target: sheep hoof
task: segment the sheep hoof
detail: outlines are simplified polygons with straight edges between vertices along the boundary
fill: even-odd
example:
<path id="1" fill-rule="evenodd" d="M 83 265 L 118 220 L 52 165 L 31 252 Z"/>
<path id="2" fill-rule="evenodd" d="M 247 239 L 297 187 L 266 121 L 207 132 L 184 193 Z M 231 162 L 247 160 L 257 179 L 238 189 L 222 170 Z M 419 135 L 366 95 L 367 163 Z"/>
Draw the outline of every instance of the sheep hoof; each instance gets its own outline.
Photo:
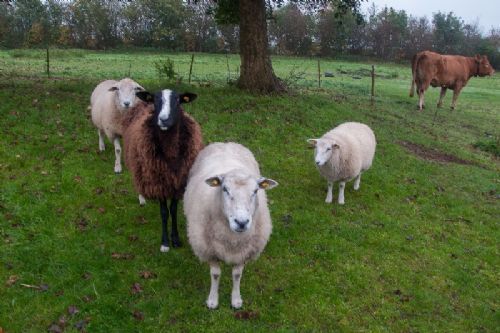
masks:
<path id="1" fill-rule="evenodd" d="M 161 245 L 160 250 L 160 252 L 165 253 L 169 251 L 171 249 L 167 246 Z"/>
<path id="2" fill-rule="evenodd" d="M 240 309 L 242 307 L 243 303 L 242 299 L 234 299 L 236 300 L 232 300 L 231 304 L 234 309 Z"/>
<path id="3" fill-rule="evenodd" d="M 139 202 L 140 206 L 144 206 L 146 203 L 146 202 L 145 198 L 141 195 L 139 193 Z"/>
<path id="4" fill-rule="evenodd" d="M 119 168 L 117 167 L 116 166 L 114 170 L 115 174 L 121 174 L 122 170 L 120 166 Z"/>
<path id="5" fill-rule="evenodd" d="M 218 302 L 215 300 L 213 300 L 207 299 L 206 304 L 209 309 L 216 309 L 218 306 Z"/>
<path id="6" fill-rule="evenodd" d="M 343 204 L 346 202 L 342 201 L 337 202 L 341 205 L 345 205 Z"/>
<path id="7" fill-rule="evenodd" d="M 172 245 L 174 248 L 178 248 L 182 246 L 182 242 L 179 240 L 172 240 Z"/>

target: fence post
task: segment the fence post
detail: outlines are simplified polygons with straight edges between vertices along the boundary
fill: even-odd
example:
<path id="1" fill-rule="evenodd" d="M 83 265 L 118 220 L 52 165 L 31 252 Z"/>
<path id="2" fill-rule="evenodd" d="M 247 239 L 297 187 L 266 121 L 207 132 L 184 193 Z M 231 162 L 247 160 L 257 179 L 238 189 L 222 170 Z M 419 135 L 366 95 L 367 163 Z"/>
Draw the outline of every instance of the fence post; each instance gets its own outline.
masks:
<path id="1" fill-rule="evenodd" d="M 49 52 L 49 48 L 47 45 L 46 52 L 46 65 L 47 77 L 50 78 L 50 69 Z"/>
<path id="2" fill-rule="evenodd" d="M 372 85 L 371 86 L 371 105 L 375 104 L 374 103 L 374 95 L 375 77 L 375 69 L 374 65 L 372 65 L 371 78 Z"/>
<path id="3" fill-rule="evenodd" d="M 320 63 L 320 59 L 318 59 L 318 86 L 320 89 L 321 85 L 321 74 Z"/>
<path id="4" fill-rule="evenodd" d="M 191 79 L 192 69 L 194 61 L 195 54 L 193 53 L 192 55 L 190 67 L 189 74 L 188 82 L 189 84 L 191 83 Z"/>
<path id="5" fill-rule="evenodd" d="M 230 79 L 230 70 L 229 63 L 228 54 L 226 51 L 226 55 L 227 71 L 227 82 L 229 85 Z"/>

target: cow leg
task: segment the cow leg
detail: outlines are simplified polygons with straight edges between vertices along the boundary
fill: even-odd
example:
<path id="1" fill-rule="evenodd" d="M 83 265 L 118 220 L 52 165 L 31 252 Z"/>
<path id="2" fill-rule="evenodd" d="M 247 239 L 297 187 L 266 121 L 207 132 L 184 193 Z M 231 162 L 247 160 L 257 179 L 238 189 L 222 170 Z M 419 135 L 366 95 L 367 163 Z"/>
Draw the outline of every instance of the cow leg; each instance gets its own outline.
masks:
<path id="1" fill-rule="evenodd" d="M 460 93 L 462 87 L 460 86 L 456 86 L 454 90 L 452 102 L 451 106 L 451 110 L 454 110 L 456 106 L 456 101 Z"/>
<path id="2" fill-rule="evenodd" d="M 170 248 L 169 248 L 168 227 L 168 221 L 169 213 L 167 207 L 167 203 L 165 199 L 160 199 L 160 210 L 162 222 L 162 238 L 160 250 L 162 252 L 168 252 Z"/>
<path id="3" fill-rule="evenodd" d="M 419 106 L 419 111 L 422 111 L 424 107 L 424 93 L 423 89 L 418 91 L 419 99 L 419 103 L 418 108 Z"/>
<path id="4" fill-rule="evenodd" d="M 178 230 L 177 225 L 177 210 L 178 200 L 176 199 L 172 199 L 171 201 L 170 208 L 170 212 L 172 224 L 171 236 L 172 244 L 173 247 L 180 247 L 182 244 L 179 238 Z"/>
<path id="5" fill-rule="evenodd" d="M 446 93 L 447 89 L 446 87 L 442 87 L 441 90 L 439 100 L 437 106 L 438 108 L 442 107 L 442 103 Z"/>

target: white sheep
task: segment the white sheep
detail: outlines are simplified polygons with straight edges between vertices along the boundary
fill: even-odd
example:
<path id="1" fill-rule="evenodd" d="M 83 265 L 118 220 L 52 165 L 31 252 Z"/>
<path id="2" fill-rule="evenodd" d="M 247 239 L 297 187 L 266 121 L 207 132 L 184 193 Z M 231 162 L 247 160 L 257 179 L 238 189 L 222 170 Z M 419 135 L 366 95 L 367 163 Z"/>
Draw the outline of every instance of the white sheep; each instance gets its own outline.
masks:
<path id="1" fill-rule="evenodd" d="M 345 183 L 355 178 L 354 186 L 354 190 L 359 190 L 361 173 L 367 170 L 371 167 L 376 147 L 376 139 L 374 133 L 367 125 L 356 122 L 348 122 L 340 125 L 331 130 L 318 139 L 308 139 L 307 141 L 315 147 L 315 163 L 321 175 L 327 179 L 328 185 L 328 190 L 325 202 L 330 204 L 333 198 L 332 191 L 334 181 L 339 181 L 339 189 L 338 204 L 344 204 L 344 193 Z"/>
<path id="2" fill-rule="evenodd" d="M 125 78 L 120 81 L 108 80 L 99 83 L 93 91 L 91 97 L 91 102 L 90 106 L 92 121 L 98 130 L 99 142 L 99 150 L 104 152 L 105 146 L 103 138 L 105 134 L 111 142 L 113 142 L 115 150 L 115 164 L 114 169 L 115 173 L 121 173 L 122 169 L 121 160 L 121 148 L 119 139 L 122 135 L 123 130 L 121 124 L 123 115 L 134 106 L 138 100 L 135 92 L 144 90 L 144 88 L 134 81 L 128 78 Z"/>
<path id="3" fill-rule="evenodd" d="M 221 271 L 219 262 L 224 262 L 233 266 L 232 273 L 233 285 L 231 303 L 234 308 L 240 308 L 243 304 L 240 293 L 240 281 L 244 265 L 249 261 L 256 259 L 263 250 L 271 233 L 272 225 L 265 192 L 259 189 L 270 189 L 278 185 L 276 181 L 260 176 L 259 167 L 252 153 L 242 145 L 235 143 L 212 143 L 200 152 L 191 169 L 184 197 L 184 209 L 187 219 L 187 229 L 189 241 L 195 254 L 203 262 L 210 264 L 211 288 L 206 304 L 211 309 L 215 309 L 218 305 L 218 290 Z"/>

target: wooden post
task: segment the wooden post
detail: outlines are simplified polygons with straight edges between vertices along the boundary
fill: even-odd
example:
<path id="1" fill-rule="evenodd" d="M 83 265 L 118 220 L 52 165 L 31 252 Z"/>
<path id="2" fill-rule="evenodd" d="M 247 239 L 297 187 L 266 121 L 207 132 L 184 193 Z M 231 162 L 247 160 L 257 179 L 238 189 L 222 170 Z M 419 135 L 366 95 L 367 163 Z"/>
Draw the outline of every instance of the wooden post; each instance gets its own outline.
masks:
<path id="1" fill-rule="evenodd" d="M 320 61 L 318 58 L 318 86 L 320 89 L 321 85 L 321 72 L 320 65 Z"/>
<path id="2" fill-rule="evenodd" d="M 231 82 L 230 81 L 230 70 L 229 63 L 228 54 L 226 51 L 226 55 L 227 71 L 227 83 Z"/>
<path id="3" fill-rule="evenodd" d="M 195 57 L 194 52 L 192 55 L 190 67 L 189 74 L 188 82 L 190 85 L 191 81 L 192 69 L 193 68 L 194 58 Z"/>
<path id="4" fill-rule="evenodd" d="M 375 104 L 374 103 L 374 95 L 375 77 L 375 70 L 374 65 L 372 65 L 371 78 L 372 78 L 371 83 L 372 81 L 371 90 L 371 105 Z"/>
<path id="5" fill-rule="evenodd" d="M 47 45 L 46 52 L 46 65 L 47 77 L 50 78 L 50 67 L 49 52 L 49 48 Z"/>

